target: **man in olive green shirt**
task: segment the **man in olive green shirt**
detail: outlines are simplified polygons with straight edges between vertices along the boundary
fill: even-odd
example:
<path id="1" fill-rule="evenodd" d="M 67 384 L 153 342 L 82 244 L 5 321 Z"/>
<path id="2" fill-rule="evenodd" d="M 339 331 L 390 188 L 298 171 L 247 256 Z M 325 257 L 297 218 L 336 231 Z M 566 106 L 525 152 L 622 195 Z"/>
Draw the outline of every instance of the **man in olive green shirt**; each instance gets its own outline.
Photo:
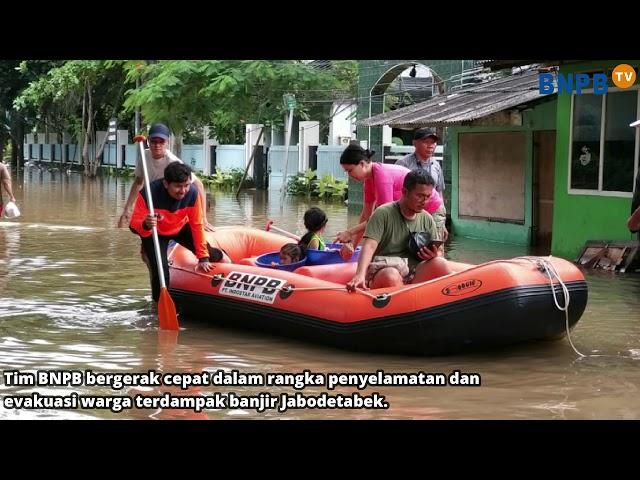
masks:
<path id="1" fill-rule="evenodd" d="M 433 192 L 433 185 L 427 184 L 427 178 L 421 170 L 415 170 L 406 175 L 403 185 L 403 194 L 399 201 L 390 203 L 377 208 L 369 219 L 364 235 L 364 239 L 355 276 L 347 285 L 348 291 L 353 291 L 357 288 L 372 289 L 399 286 L 403 284 L 422 282 L 458 271 L 458 267 L 437 255 L 437 247 L 422 247 L 418 253 L 419 260 L 412 255 L 408 248 L 410 232 L 429 232 L 434 239 L 438 238 L 436 224 L 431 215 L 424 211 L 424 207 Z"/>

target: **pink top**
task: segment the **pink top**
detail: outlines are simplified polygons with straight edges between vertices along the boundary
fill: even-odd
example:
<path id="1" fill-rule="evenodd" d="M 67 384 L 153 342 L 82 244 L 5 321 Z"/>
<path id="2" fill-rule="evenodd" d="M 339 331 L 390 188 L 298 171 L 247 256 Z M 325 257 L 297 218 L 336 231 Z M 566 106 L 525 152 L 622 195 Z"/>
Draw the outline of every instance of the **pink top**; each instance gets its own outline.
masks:
<path id="1" fill-rule="evenodd" d="M 405 176 L 410 170 L 405 167 L 392 164 L 383 164 L 376 162 L 372 162 L 372 177 L 364 180 L 364 203 L 375 203 L 375 207 L 397 200 L 402 196 L 402 186 Z"/>
<path id="2" fill-rule="evenodd" d="M 376 208 L 392 201 L 396 201 L 400 199 L 402 195 L 402 187 L 405 175 L 411 171 L 407 168 L 399 165 L 391 164 L 383 164 L 376 162 L 372 162 L 372 168 L 373 176 L 364 181 L 364 203 L 374 203 Z M 442 198 L 434 188 L 431 196 L 425 207 L 426 212 L 433 213 L 442 205 Z"/>
<path id="3" fill-rule="evenodd" d="M 434 188 L 431 196 L 425 205 L 425 209 L 428 213 L 432 214 L 439 209 L 443 202 L 442 198 L 435 188 Z"/>

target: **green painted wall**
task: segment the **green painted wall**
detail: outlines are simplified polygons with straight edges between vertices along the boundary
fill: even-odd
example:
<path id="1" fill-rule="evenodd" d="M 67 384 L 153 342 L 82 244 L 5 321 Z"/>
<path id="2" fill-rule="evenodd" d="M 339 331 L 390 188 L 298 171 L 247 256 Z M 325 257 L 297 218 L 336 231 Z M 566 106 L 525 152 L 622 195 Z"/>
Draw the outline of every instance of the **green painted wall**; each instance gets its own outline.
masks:
<path id="1" fill-rule="evenodd" d="M 626 221 L 630 212 L 631 199 L 627 198 L 577 194 L 568 194 L 569 149 L 571 96 L 563 92 L 558 98 L 557 118 L 556 159 L 553 230 L 551 251 L 553 255 L 575 260 L 587 240 L 633 240 L 635 236 L 630 233 L 626 227 Z M 582 63 L 561 67 L 560 72 L 564 74 L 590 70 L 611 68 L 621 63 L 627 63 L 636 67 L 640 64 L 639 60 L 622 60 L 620 61 L 599 61 Z"/>
<path id="2" fill-rule="evenodd" d="M 511 126 L 489 127 L 476 126 L 448 128 L 449 141 L 448 145 L 452 160 L 451 217 L 454 234 L 462 236 L 523 245 L 531 244 L 531 229 L 533 221 L 532 209 L 533 189 L 533 131 L 538 130 L 554 130 L 556 123 L 556 100 L 550 101 L 534 106 L 529 110 L 523 112 L 522 126 Z M 525 132 L 525 178 L 524 203 L 525 209 L 524 224 L 507 223 L 484 220 L 475 220 L 459 218 L 459 134 L 490 132 Z M 478 188 L 491 188 L 490 184 Z"/>

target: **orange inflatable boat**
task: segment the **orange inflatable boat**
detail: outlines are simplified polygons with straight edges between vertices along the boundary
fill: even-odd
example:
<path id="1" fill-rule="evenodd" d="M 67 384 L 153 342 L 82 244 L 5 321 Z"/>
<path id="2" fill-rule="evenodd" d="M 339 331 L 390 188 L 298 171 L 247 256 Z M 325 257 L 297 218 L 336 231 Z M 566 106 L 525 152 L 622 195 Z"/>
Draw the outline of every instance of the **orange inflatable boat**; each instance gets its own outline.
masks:
<path id="1" fill-rule="evenodd" d="M 434 355 L 492 348 L 529 341 L 559 338 L 580 319 L 587 302 L 587 286 L 581 271 L 570 262 L 555 257 L 522 257 L 471 266 L 467 270 L 423 283 L 368 291 L 347 292 L 345 286 L 355 273 L 356 263 L 303 266 L 292 272 L 256 266 L 256 256 L 275 251 L 292 240 L 276 234 L 246 227 L 224 227 L 207 234 L 210 243 L 226 251 L 234 263 L 217 263 L 209 274 L 194 271 L 198 259 L 187 249 L 177 245 L 170 253 L 170 292 L 183 319 L 193 319 L 266 331 L 354 350 Z M 564 311 L 567 297 L 569 301 L 567 316 Z"/>

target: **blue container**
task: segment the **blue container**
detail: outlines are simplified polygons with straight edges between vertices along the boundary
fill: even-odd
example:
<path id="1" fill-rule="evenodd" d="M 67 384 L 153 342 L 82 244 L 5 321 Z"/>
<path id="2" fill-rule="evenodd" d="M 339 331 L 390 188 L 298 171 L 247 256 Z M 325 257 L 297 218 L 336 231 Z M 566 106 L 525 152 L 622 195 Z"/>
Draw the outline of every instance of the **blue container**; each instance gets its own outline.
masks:
<path id="1" fill-rule="evenodd" d="M 322 265 L 357 262 L 362 247 L 357 247 L 350 260 L 346 261 L 342 259 L 339 251 L 343 244 L 338 243 L 330 243 L 326 245 L 327 250 L 322 251 L 318 250 L 309 249 L 306 251 L 307 265 Z"/>
<path id="2" fill-rule="evenodd" d="M 260 255 L 256 260 L 256 265 L 266 268 L 271 268 L 289 271 L 293 271 L 296 269 L 305 265 L 307 261 L 307 257 L 303 257 L 300 261 L 289 264 L 283 265 L 279 265 L 280 258 L 279 251 Z M 274 261 L 278 265 L 276 266 L 271 265 Z"/>

